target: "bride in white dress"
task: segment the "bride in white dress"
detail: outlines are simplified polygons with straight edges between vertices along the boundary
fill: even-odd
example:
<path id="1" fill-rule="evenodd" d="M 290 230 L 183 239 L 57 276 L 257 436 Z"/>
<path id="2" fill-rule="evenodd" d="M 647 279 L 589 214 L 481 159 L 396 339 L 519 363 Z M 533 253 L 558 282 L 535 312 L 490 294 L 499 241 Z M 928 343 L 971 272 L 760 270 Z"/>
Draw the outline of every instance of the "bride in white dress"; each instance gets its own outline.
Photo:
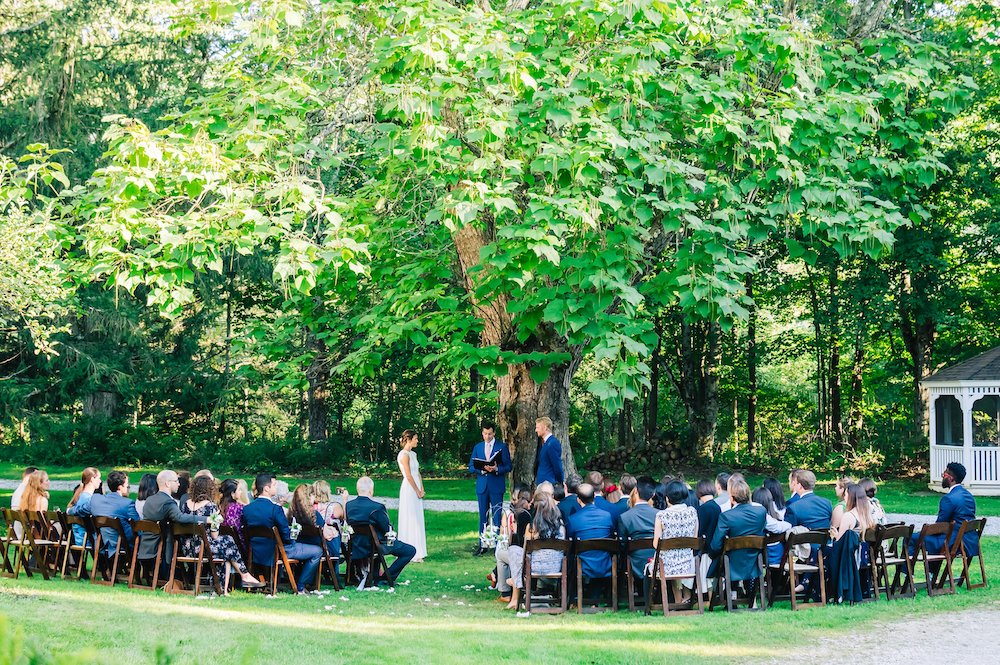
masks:
<path id="1" fill-rule="evenodd" d="M 397 460 L 403 479 L 400 490 L 397 539 L 412 546 L 417 550 L 413 562 L 420 562 L 425 558 L 427 553 L 423 506 L 424 489 L 416 455 L 412 450 L 418 445 L 418 434 L 412 430 L 404 430 L 401 439 L 401 450 L 397 456 Z"/>

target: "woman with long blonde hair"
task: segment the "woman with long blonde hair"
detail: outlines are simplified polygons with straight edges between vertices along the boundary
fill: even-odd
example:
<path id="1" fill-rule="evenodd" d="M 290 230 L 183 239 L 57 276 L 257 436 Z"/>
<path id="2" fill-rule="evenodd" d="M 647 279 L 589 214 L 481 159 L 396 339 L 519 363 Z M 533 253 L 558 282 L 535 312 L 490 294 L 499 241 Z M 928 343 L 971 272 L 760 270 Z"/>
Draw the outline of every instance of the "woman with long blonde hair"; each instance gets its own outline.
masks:
<path id="1" fill-rule="evenodd" d="M 46 472 L 38 469 L 29 476 L 27 485 L 21 499 L 20 509 L 23 511 L 44 511 L 48 510 L 49 500 L 49 478 Z"/>

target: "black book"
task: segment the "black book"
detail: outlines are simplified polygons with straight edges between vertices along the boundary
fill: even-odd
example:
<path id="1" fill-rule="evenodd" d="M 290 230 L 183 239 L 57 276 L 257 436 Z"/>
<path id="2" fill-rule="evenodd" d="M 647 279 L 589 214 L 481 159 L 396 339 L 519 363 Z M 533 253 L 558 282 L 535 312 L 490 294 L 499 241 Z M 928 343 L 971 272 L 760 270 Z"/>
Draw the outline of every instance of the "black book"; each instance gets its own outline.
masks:
<path id="1" fill-rule="evenodd" d="M 498 464 L 501 458 L 501 451 L 497 450 L 489 460 L 478 458 L 473 458 L 473 465 L 476 470 L 482 471 L 485 467 Z"/>

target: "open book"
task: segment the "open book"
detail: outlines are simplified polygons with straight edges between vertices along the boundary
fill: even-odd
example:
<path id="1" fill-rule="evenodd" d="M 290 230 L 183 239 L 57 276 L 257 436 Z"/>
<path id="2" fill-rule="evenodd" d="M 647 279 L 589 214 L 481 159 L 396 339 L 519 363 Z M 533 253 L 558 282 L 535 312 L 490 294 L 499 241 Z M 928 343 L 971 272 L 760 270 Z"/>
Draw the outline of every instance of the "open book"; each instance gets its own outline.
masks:
<path id="1" fill-rule="evenodd" d="M 478 458 L 473 458 L 473 465 L 476 470 L 482 471 L 485 467 L 498 464 L 501 458 L 501 451 L 497 450 L 489 460 Z"/>

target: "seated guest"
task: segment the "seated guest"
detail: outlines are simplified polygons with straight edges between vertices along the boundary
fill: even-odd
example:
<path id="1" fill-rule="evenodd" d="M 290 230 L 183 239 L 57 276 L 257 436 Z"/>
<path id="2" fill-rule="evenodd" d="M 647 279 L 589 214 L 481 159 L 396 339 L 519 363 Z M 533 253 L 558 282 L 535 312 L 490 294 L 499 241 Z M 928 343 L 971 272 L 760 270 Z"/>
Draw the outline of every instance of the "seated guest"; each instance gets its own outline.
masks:
<path id="1" fill-rule="evenodd" d="M 532 502 L 534 515 L 524 535 L 525 542 L 532 540 L 562 540 L 566 538 L 566 530 L 558 505 L 546 491 L 539 485 L 535 491 Z M 517 609 L 520 601 L 520 594 L 524 586 L 524 565 L 525 554 L 523 548 L 510 548 L 509 558 L 511 577 L 506 583 L 512 587 L 511 600 L 506 609 Z M 535 551 L 531 558 L 531 573 L 549 574 L 560 572 L 563 561 L 563 553 L 556 550 L 545 549 Z"/>
<path id="2" fill-rule="evenodd" d="M 273 474 L 262 473 L 257 476 L 254 485 L 256 499 L 243 508 L 243 516 L 246 527 L 262 527 L 269 530 L 277 526 L 286 554 L 289 558 L 299 560 L 303 565 L 297 580 L 297 593 L 306 594 L 306 582 L 313 582 L 322 556 L 322 550 L 318 546 L 299 543 L 292 540 L 288 521 L 284 511 L 273 499 L 278 489 L 278 482 Z M 274 564 L 274 545 L 272 541 L 264 538 L 249 538 L 253 562 L 267 567 Z"/>
<path id="3" fill-rule="evenodd" d="M 234 529 L 241 542 L 245 543 L 243 536 L 243 509 L 245 504 L 239 500 L 239 481 L 230 478 L 223 481 L 220 487 L 219 510 L 223 517 L 223 525 L 229 526 Z"/>
<path id="4" fill-rule="evenodd" d="M 582 483 L 578 489 L 577 498 L 580 507 L 570 519 L 568 532 L 570 536 L 577 540 L 583 540 L 612 537 L 614 528 L 612 516 L 607 512 L 598 508 L 595 504 L 595 488 L 588 483 Z M 582 553 L 579 558 L 582 565 L 583 576 L 590 579 L 606 578 L 611 576 L 611 558 L 609 553 L 596 551 Z"/>
<path id="5" fill-rule="evenodd" d="M 698 514 L 699 526 L 698 536 L 705 538 L 706 546 L 711 543 L 715 533 L 721 508 L 715 500 L 716 486 L 714 481 L 708 480 L 703 480 L 698 482 L 695 488 L 695 492 L 698 497 L 699 504 L 696 510 Z"/>
<path id="6" fill-rule="evenodd" d="M 654 537 L 657 511 L 652 505 L 656 487 L 655 481 L 650 476 L 643 476 L 636 480 L 634 506 L 623 513 L 619 519 L 619 535 L 624 540 L 635 540 Z M 630 557 L 630 563 L 633 575 L 643 579 L 645 563 L 656 554 L 653 549 L 644 549 L 633 552 Z"/>
<path id="7" fill-rule="evenodd" d="M 313 484 L 299 484 L 294 491 L 290 507 L 291 518 L 302 527 L 300 534 L 296 541 L 300 543 L 321 547 L 322 537 L 322 532 L 325 522 L 321 513 L 316 509 L 314 489 Z"/>
<path id="8" fill-rule="evenodd" d="M 667 505 L 666 498 L 666 486 L 673 480 L 670 476 L 671 480 L 664 481 L 663 479 L 657 484 L 654 495 L 653 504 L 657 511 L 666 509 Z"/>
<path id="9" fill-rule="evenodd" d="M 252 499 L 247 482 L 241 478 L 237 480 L 237 490 L 234 496 L 237 502 L 244 506 L 248 505 Z"/>
<path id="10" fill-rule="evenodd" d="M 176 489 L 172 495 L 178 505 L 184 501 L 186 501 L 191 481 L 191 474 L 187 471 L 181 471 L 176 473 L 178 483 Z"/>
<path id="11" fill-rule="evenodd" d="M 798 468 L 791 471 L 789 475 L 789 489 L 791 493 L 786 502 L 786 508 L 799 500 L 800 496 L 797 492 L 795 487 L 792 486 L 791 480 L 793 476 L 796 477 L 806 470 Z"/>
<path id="12" fill-rule="evenodd" d="M 770 534 L 784 534 L 791 530 L 791 525 L 779 518 L 771 492 L 765 487 L 761 487 L 753 491 L 751 499 L 751 504 L 763 506 L 766 511 L 766 532 Z M 784 553 L 785 547 L 783 542 L 776 542 L 767 544 L 768 565 L 776 565 L 780 563 Z"/>
<path id="13" fill-rule="evenodd" d="M 11 496 L 11 509 L 16 511 L 21 509 L 21 499 L 28 485 L 29 478 L 38 470 L 36 467 L 30 466 L 23 470 L 21 481 Z"/>
<path id="14" fill-rule="evenodd" d="M 574 473 L 567 476 L 565 484 L 566 486 L 566 497 L 557 503 L 563 519 L 564 523 L 568 523 L 568 520 L 577 509 L 579 505 L 576 499 L 579 486 L 583 481 L 581 477 Z"/>
<path id="15" fill-rule="evenodd" d="M 685 501 L 685 504 L 697 509 L 699 502 L 695 489 L 685 480 L 683 473 L 678 473 L 675 479 L 683 483 L 688 491 L 688 497 Z"/>
<path id="16" fill-rule="evenodd" d="M 76 489 L 67 507 L 67 515 L 80 517 L 91 515 L 91 502 L 96 488 L 100 486 L 102 482 L 100 471 L 92 466 L 82 470 L 81 483 Z M 86 530 L 82 525 L 74 524 L 72 531 L 75 544 L 82 545 L 86 539 Z"/>
<path id="17" fill-rule="evenodd" d="M 863 541 L 864 532 L 876 526 L 871 516 L 871 508 L 866 494 L 859 484 L 849 483 L 843 493 L 846 503 L 846 509 L 836 527 L 831 527 L 834 542 L 831 552 L 828 566 L 831 583 L 828 589 L 829 595 L 837 602 L 860 602 L 864 596 L 860 581 L 860 568 L 870 568 L 871 556 L 869 548 Z"/>
<path id="18" fill-rule="evenodd" d="M 843 494 L 845 499 L 846 508 L 837 527 L 831 526 L 831 532 L 834 540 L 839 540 L 849 531 L 853 531 L 861 538 L 867 530 L 872 528 L 876 525 L 871 516 L 871 511 L 867 495 L 859 484 L 850 483 L 846 486 Z"/>
<path id="19" fill-rule="evenodd" d="M 829 500 L 817 495 L 813 492 L 816 482 L 815 474 L 809 470 L 797 469 L 789 475 L 789 485 L 797 498 L 793 503 L 790 499 L 786 504 L 786 512 L 784 518 L 792 527 L 803 526 L 810 530 L 826 530 L 830 529 L 833 507 Z"/>
<path id="20" fill-rule="evenodd" d="M 553 486 L 552 491 L 552 495 L 553 499 L 557 504 L 566 498 L 565 483 L 558 483 Z"/>
<path id="21" fill-rule="evenodd" d="M 960 463 L 952 462 L 942 471 L 941 482 L 942 488 L 948 490 L 940 500 L 936 523 L 953 523 L 953 529 L 947 546 L 952 547 L 963 523 L 976 518 L 976 503 L 974 497 L 962 484 L 966 475 L 966 468 Z M 963 540 L 967 553 L 971 556 L 979 553 L 978 533 L 969 532 L 964 535 Z M 930 553 L 939 553 L 945 545 L 942 535 L 932 535 L 925 539 L 926 550 Z M 910 554 L 914 554 L 916 543 L 919 537 L 919 532 L 912 535 L 910 543 Z"/>
<path id="22" fill-rule="evenodd" d="M 721 513 L 709 550 L 716 559 L 708 576 L 714 577 L 719 564 L 725 537 L 764 536 L 766 525 L 766 511 L 762 506 L 750 504 L 750 488 L 741 474 L 735 473 L 730 476 L 727 485 L 727 493 L 732 504 L 730 509 Z M 757 553 L 752 550 L 738 550 L 730 553 L 730 575 L 733 582 L 756 579 L 759 574 L 757 567 Z"/>
<path id="23" fill-rule="evenodd" d="M 260 588 L 266 585 L 252 576 L 246 566 L 236 542 L 231 535 L 221 535 L 216 531 L 208 530 L 207 535 L 212 557 L 227 561 L 240 572 L 242 587 L 247 588 Z M 188 500 L 181 506 L 182 512 L 207 519 L 221 510 L 216 503 L 216 482 L 210 475 L 196 475 L 191 483 Z M 197 557 L 200 543 L 198 537 L 190 536 L 180 539 L 180 550 L 184 557 Z M 225 582 L 228 584 L 228 575 Z"/>
<path id="24" fill-rule="evenodd" d="M 321 480 L 314 483 L 312 488 L 316 511 L 320 514 L 324 536 L 329 554 L 339 560 L 343 548 L 342 531 L 346 515 L 342 503 L 347 495 L 345 489 L 342 496 L 338 495 L 339 501 L 332 500 L 329 483 Z"/>
<path id="25" fill-rule="evenodd" d="M 624 472 L 619 481 L 619 489 L 622 497 L 618 500 L 620 514 L 626 512 L 632 505 L 630 500 L 632 495 L 636 488 L 637 482 L 636 478 L 630 474 Z"/>
<path id="26" fill-rule="evenodd" d="M 28 476 L 26 486 L 20 498 L 20 510 L 32 512 L 35 511 L 44 511 L 48 510 L 49 502 L 49 487 L 50 483 L 49 478 L 46 472 L 42 470 L 37 470 Z"/>
<path id="27" fill-rule="evenodd" d="M 271 501 L 282 508 L 285 514 L 287 520 L 290 516 L 290 505 L 292 494 L 288 482 L 277 480 L 275 482 L 275 491 L 271 499 Z"/>
<path id="28" fill-rule="evenodd" d="M 105 495 L 93 495 L 90 505 L 91 514 L 96 517 L 109 517 L 118 518 L 122 525 L 125 538 L 124 549 L 127 551 L 131 549 L 133 535 L 130 520 L 140 520 L 139 516 L 135 509 L 135 504 L 129 497 L 129 482 L 127 474 L 121 471 L 112 471 L 109 475 L 107 481 L 109 493 Z M 108 553 L 114 552 L 118 544 L 119 535 L 116 530 L 106 527 L 101 529 L 101 538 Z"/>
<path id="29" fill-rule="evenodd" d="M 667 508 L 657 513 L 654 534 L 654 547 L 658 546 L 661 539 L 696 537 L 698 533 L 698 524 L 697 511 L 686 503 L 688 495 L 687 487 L 682 481 L 674 480 L 666 486 Z M 668 550 L 662 554 L 660 575 L 668 576 L 694 574 L 694 552 L 690 549 L 685 550 Z M 685 603 L 691 600 L 691 590 L 694 585 L 694 579 L 671 580 L 675 601 Z M 669 601 L 663 598 L 664 603 Z"/>
<path id="30" fill-rule="evenodd" d="M 859 481 L 859 485 L 865 492 L 868 498 L 873 522 L 878 525 L 883 525 L 887 523 L 887 517 L 884 509 L 879 501 L 876 497 L 877 489 L 876 483 L 871 478 L 864 478 Z"/>
<path id="31" fill-rule="evenodd" d="M 784 519 L 786 502 L 783 489 L 779 481 L 773 477 L 768 477 L 764 482 L 764 487 L 771 493 L 776 513 L 778 519 Z"/>
<path id="32" fill-rule="evenodd" d="M 208 469 L 201 469 L 194 475 L 194 479 L 201 477 L 206 477 L 214 481 L 215 479 L 214 474 Z"/>
<path id="33" fill-rule="evenodd" d="M 145 519 L 143 510 L 146 500 L 157 493 L 159 490 L 156 480 L 156 475 L 149 473 L 144 473 L 141 478 L 138 489 L 136 503 L 136 510 L 141 519 Z"/>
<path id="34" fill-rule="evenodd" d="M 147 498 L 143 508 L 144 519 L 157 522 L 169 521 L 185 524 L 192 524 L 206 521 L 205 517 L 182 513 L 176 501 L 173 497 L 180 483 L 178 474 L 171 470 L 163 470 L 156 476 L 158 492 Z M 137 555 L 140 560 L 155 559 L 157 549 L 160 544 L 161 534 L 144 534 L 140 542 Z M 169 574 L 170 554 L 173 548 L 172 535 L 169 530 L 163 536 L 163 556 L 161 566 L 161 577 L 165 579 Z"/>
<path id="35" fill-rule="evenodd" d="M 830 527 L 832 531 L 838 528 L 840 520 L 846 509 L 846 491 L 848 486 L 852 484 L 856 484 L 856 480 L 846 476 L 842 476 L 837 479 L 835 487 L 835 493 L 837 501 L 833 508 Z"/>
<path id="36" fill-rule="evenodd" d="M 364 476 L 357 481 L 357 497 L 347 502 L 345 508 L 348 524 L 369 524 L 373 526 L 380 543 L 384 543 L 384 553 L 397 557 L 386 573 L 388 579 L 376 580 L 381 585 L 396 580 L 404 568 L 415 556 L 416 550 L 413 546 L 397 539 L 390 545 L 386 543 L 385 534 L 391 529 L 386 506 L 373 500 L 374 482 L 370 477 Z M 358 529 L 352 536 L 351 561 L 365 558 L 371 554 L 374 546 L 370 534 Z"/>
<path id="37" fill-rule="evenodd" d="M 513 570 L 512 557 L 518 557 L 522 560 L 516 563 L 520 571 L 523 561 L 523 550 L 525 535 L 532 519 L 531 503 L 531 495 L 526 489 L 515 493 L 515 498 L 512 502 L 510 512 L 505 512 L 501 525 L 501 535 L 507 538 L 508 548 L 497 547 L 495 551 L 496 574 L 491 581 L 496 581 L 496 587 L 500 594 L 499 600 L 510 602 L 513 588 L 510 582 L 513 578 Z"/>
<path id="38" fill-rule="evenodd" d="M 715 481 L 716 485 L 716 496 L 715 500 L 719 505 L 723 513 L 731 507 L 731 501 L 727 490 L 729 478 L 732 477 L 730 473 L 723 471 L 718 474 Z"/>
<path id="39" fill-rule="evenodd" d="M 627 500 L 623 503 L 621 502 L 622 494 L 620 489 L 614 484 L 610 484 L 606 483 L 604 489 L 604 497 L 599 495 L 595 496 L 595 506 L 599 497 L 604 500 L 598 507 L 611 514 L 616 533 L 617 531 L 618 521 L 622 513 L 628 508 L 627 504 Z"/>

